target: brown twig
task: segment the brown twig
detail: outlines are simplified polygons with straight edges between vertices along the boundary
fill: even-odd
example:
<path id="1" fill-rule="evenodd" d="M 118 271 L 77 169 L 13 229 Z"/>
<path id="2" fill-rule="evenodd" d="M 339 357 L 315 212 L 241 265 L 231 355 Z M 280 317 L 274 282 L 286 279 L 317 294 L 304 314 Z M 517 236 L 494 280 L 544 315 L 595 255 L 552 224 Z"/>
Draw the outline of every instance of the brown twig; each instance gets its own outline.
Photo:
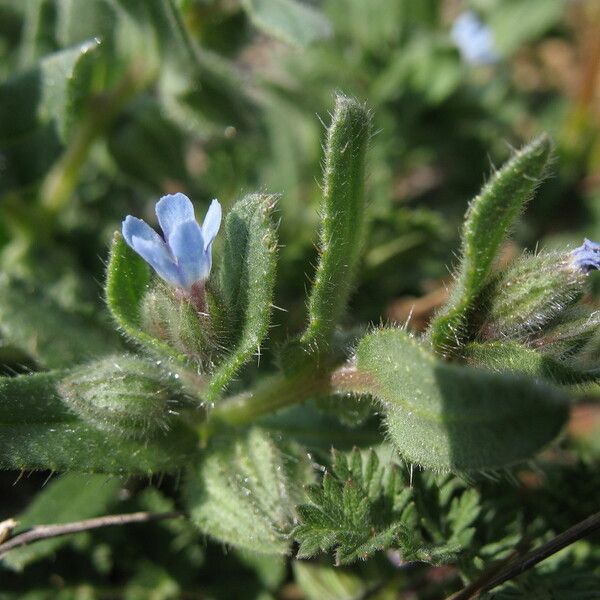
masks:
<path id="1" fill-rule="evenodd" d="M 481 593 L 489 591 L 498 586 L 532 568 L 542 561 L 566 547 L 600 529 L 600 511 L 589 517 L 558 535 L 544 544 L 509 562 L 499 572 L 489 573 L 486 581 L 481 581 L 475 590 L 471 584 L 447 600 L 470 600 L 478 597 Z"/>
<path id="2" fill-rule="evenodd" d="M 461 590 L 451 595 L 447 600 L 468 600 L 477 596 L 489 583 L 496 576 L 506 567 L 518 558 L 522 552 L 518 547 L 506 557 L 493 564 L 485 570 L 474 580 Z"/>
<path id="3" fill-rule="evenodd" d="M 181 517 L 184 513 L 178 512 L 152 513 L 148 512 L 136 512 L 127 514 L 111 515 L 62 524 L 36 526 L 0 544 L 0 557 L 4 556 L 10 550 L 42 540 L 81 532 L 104 527 L 162 520 Z"/>

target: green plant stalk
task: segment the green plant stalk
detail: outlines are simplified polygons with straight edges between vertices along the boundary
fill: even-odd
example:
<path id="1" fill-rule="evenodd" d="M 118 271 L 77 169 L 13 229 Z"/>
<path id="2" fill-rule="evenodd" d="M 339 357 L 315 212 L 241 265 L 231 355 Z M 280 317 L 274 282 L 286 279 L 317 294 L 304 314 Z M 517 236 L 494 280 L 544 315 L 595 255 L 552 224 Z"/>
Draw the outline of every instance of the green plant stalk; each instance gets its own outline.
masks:
<path id="1" fill-rule="evenodd" d="M 49 172 L 44 181 L 40 193 L 41 205 L 47 214 L 55 215 L 64 207 L 77 184 L 79 172 L 85 163 L 92 147 L 97 139 L 108 127 L 121 110 L 130 100 L 150 83 L 152 76 L 142 64 L 136 62 L 127 71 L 115 89 L 111 92 L 93 99 L 88 113 L 79 124 L 64 154 Z"/>
<path id="2" fill-rule="evenodd" d="M 323 218 L 320 240 L 320 257 L 309 302 L 309 324 L 300 342 L 309 350 L 319 352 L 326 350 L 339 320 L 344 312 L 352 287 L 364 236 L 365 224 L 364 180 L 365 158 L 370 132 L 370 115 L 364 106 L 354 99 L 338 95 L 331 124 L 328 130 L 325 154 L 322 212 Z"/>
<path id="3" fill-rule="evenodd" d="M 200 425 L 200 438 L 204 443 L 220 426 L 233 427 L 241 427 L 249 424 L 263 416 L 321 395 L 340 393 L 355 393 L 366 394 L 371 387 L 372 380 L 368 375 L 358 372 L 353 366 L 345 365 L 332 372 L 317 372 L 308 366 L 292 376 L 274 375 L 264 380 L 254 392 L 242 393 L 225 400 L 210 411 L 208 420 Z"/>
<path id="4" fill-rule="evenodd" d="M 260 417 L 285 407 L 300 403 L 317 395 L 332 392 L 330 374 L 320 375 L 306 371 L 291 377 L 276 375 L 268 378 L 261 383 L 254 392 L 240 394 L 231 398 L 219 405 L 210 412 L 209 423 L 213 422 L 235 427 L 246 425 Z"/>

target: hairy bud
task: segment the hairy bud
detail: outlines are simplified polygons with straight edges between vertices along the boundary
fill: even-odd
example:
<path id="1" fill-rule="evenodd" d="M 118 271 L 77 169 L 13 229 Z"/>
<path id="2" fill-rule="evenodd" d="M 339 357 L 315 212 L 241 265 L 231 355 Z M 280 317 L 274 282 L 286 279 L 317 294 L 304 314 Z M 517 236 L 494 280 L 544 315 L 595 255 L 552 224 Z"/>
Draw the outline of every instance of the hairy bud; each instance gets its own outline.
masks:
<path id="1" fill-rule="evenodd" d="M 201 370 L 208 370 L 212 362 L 211 358 L 217 346 L 213 332 L 211 320 L 206 308 L 206 296 L 204 288 L 193 290 L 193 294 L 183 294 L 179 290 L 160 284 L 148 291 L 142 302 L 141 308 L 142 326 L 145 331 L 154 337 L 162 340 L 194 362 L 198 364 Z"/>
<path id="2" fill-rule="evenodd" d="M 495 278 L 487 290 L 488 304 L 485 320 L 480 330 L 480 337 L 485 340 L 514 339 L 526 339 L 536 334 L 575 304 L 583 294 L 586 272 L 575 267 L 569 253 L 553 252 L 534 255 L 526 253 Z"/>
<path id="3" fill-rule="evenodd" d="M 170 416 L 175 414 L 178 406 L 183 403 L 184 395 L 177 383 L 177 376 L 169 377 L 153 363 L 131 356 L 113 356 L 74 370 L 58 384 L 58 390 L 66 402 L 80 417 L 101 429 L 121 434 L 126 437 L 139 438 L 167 429 Z"/>

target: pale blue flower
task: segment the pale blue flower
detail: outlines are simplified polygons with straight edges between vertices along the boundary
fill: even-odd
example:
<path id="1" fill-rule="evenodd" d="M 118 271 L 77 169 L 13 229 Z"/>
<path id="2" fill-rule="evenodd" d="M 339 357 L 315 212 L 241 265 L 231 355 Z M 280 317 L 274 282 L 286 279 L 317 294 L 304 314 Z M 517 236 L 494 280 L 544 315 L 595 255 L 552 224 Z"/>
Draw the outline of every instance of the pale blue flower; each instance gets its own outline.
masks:
<path id="1" fill-rule="evenodd" d="M 205 280 L 210 274 L 212 262 L 211 249 L 212 243 L 219 230 L 221 219 L 221 207 L 217 199 L 213 200 L 207 212 L 202 227 L 198 224 L 195 218 L 193 205 L 187 196 L 181 193 L 163 196 L 156 204 L 156 214 L 164 235 L 164 239 L 145 222 L 133 216 L 127 216 L 122 225 L 123 236 L 129 246 L 148 262 L 161 278 L 172 285 L 188 290 L 197 282 Z"/>
<path id="2" fill-rule="evenodd" d="M 468 63 L 475 65 L 484 65 L 497 63 L 500 58 L 495 46 L 491 30 L 484 24 L 480 20 L 476 14 L 472 11 L 467 11 L 458 16 L 452 25 L 451 36 L 458 48 L 463 59 Z"/>
<path id="3" fill-rule="evenodd" d="M 583 245 L 577 248 L 570 253 L 572 266 L 587 273 L 593 270 L 600 270 L 600 244 L 587 239 L 584 239 Z"/>

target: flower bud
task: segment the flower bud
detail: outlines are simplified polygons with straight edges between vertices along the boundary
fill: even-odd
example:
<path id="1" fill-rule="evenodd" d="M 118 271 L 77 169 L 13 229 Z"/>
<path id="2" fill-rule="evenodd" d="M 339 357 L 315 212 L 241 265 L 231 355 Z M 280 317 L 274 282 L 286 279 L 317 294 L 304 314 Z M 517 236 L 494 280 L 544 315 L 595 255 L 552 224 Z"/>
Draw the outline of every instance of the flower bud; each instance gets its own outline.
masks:
<path id="1" fill-rule="evenodd" d="M 199 365 L 201 371 L 209 370 L 212 362 L 212 356 L 217 346 L 212 332 L 211 319 L 206 311 L 205 288 L 195 289 L 193 295 L 183 294 L 176 289 L 160 284 L 154 288 L 148 291 L 141 304 L 142 327 L 149 334 L 165 342 L 192 361 Z"/>
<path id="2" fill-rule="evenodd" d="M 162 372 L 155 364 L 132 356 L 112 356 L 74 370 L 58 384 L 58 389 L 67 404 L 83 419 L 101 429 L 121 434 L 126 437 L 141 438 L 168 428 L 169 420 L 184 402 L 184 395 L 177 383 L 177 375 L 170 377 Z"/>
<path id="3" fill-rule="evenodd" d="M 480 337 L 486 340 L 503 339 L 526 339 L 537 333 L 579 300 L 583 292 L 587 271 L 577 267 L 572 260 L 572 253 L 553 252 L 534 255 L 526 253 L 495 278 L 488 288 L 486 317 L 480 331 Z"/>

